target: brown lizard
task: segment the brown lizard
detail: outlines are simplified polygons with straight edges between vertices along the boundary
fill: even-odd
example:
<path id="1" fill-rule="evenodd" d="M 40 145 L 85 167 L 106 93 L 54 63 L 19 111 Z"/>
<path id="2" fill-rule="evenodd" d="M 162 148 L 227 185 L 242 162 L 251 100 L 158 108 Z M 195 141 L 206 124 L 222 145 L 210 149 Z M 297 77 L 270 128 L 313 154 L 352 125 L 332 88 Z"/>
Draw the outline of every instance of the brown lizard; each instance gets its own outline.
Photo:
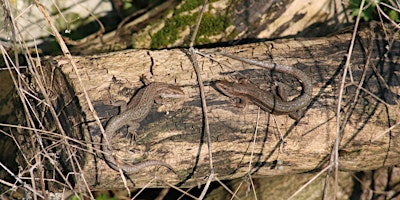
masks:
<path id="1" fill-rule="evenodd" d="M 306 106 L 310 103 L 311 99 L 312 89 L 312 84 L 310 79 L 305 73 L 298 69 L 288 66 L 270 63 L 266 63 L 261 61 L 252 60 L 222 53 L 218 53 L 231 58 L 240 61 L 286 74 L 295 77 L 301 83 L 302 87 L 302 94 L 291 101 L 287 101 L 283 98 L 279 97 L 268 92 L 260 89 L 253 84 L 249 84 L 247 80 L 243 81 L 235 82 L 230 82 L 222 80 L 216 81 L 215 85 L 219 91 L 228 96 L 234 98 L 239 98 L 244 105 L 247 101 L 250 101 L 258 106 L 262 109 L 268 112 L 279 115 L 288 114 L 297 121 L 300 116 L 296 116 L 295 112 Z"/>
<path id="2" fill-rule="evenodd" d="M 108 142 L 111 142 L 113 134 L 124 125 L 128 125 L 132 129 L 136 129 L 140 126 L 139 122 L 143 120 L 148 114 L 154 102 L 160 98 L 169 99 L 175 99 L 184 97 L 184 93 L 179 87 L 165 83 L 155 82 L 151 83 L 142 89 L 130 100 L 129 104 L 121 105 L 121 113 L 113 117 L 109 120 L 105 129 L 105 136 Z M 141 169 L 149 166 L 158 165 L 164 166 L 175 172 L 173 168 L 168 164 L 164 162 L 156 160 L 150 160 L 134 164 L 129 164 L 118 162 L 112 154 L 112 148 L 103 142 L 104 157 L 107 162 L 112 169 L 119 171 L 119 167 L 125 173 L 132 173 L 136 172 Z"/>

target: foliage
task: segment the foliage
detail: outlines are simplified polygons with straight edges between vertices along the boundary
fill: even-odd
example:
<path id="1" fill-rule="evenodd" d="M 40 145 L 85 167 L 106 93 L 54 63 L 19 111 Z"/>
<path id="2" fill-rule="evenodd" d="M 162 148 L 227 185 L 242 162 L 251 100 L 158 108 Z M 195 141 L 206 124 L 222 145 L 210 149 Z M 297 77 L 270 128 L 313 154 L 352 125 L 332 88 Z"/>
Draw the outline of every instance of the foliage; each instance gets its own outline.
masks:
<path id="1" fill-rule="evenodd" d="M 395 22 L 400 22 L 399 13 L 400 12 L 394 9 L 395 8 L 388 6 L 392 4 L 390 4 L 390 0 L 365 0 L 364 8 L 363 9 L 360 16 L 362 20 L 366 22 L 374 20 L 381 20 L 379 10 L 377 6 L 382 9 L 381 10 L 381 14 L 385 13 L 389 18 Z M 350 0 L 349 5 L 349 9 L 351 10 L 352 14 L 350 14 L 354 17 L 357 16 L 362 0 Z M 384 20 L 388 20 L 387 18 L 383 17 L 381 18 Z"/>
<path id="2" fill-rule="evenodd" d="M 165 48 L 172 44 L 176 41 L 182 37 L 179 33 L 186 29 L 190 29 L 190 35 L 192 35 L 193 27 L 199 15 L 199 11 L 190 14 L 190 11 L 195 9 L 201 6 L 203 1 L 201 0 L 195 1 L 188 1 L 177 9 L 172 17 L 168 19 L 165 19 L 165 23 L 163 28 L 152 35 L 151 45 L 151 49 Z M 204 13 L 202 21 L 199 28 L 198 36 L 195 42 L 197 44 L 203 44 L 211 41 L 207 38 L 214 35 L 219 34 L 225 30 L 230 24 L 227 19 L 227 18 L 223 13 L 217 14 Z"/>

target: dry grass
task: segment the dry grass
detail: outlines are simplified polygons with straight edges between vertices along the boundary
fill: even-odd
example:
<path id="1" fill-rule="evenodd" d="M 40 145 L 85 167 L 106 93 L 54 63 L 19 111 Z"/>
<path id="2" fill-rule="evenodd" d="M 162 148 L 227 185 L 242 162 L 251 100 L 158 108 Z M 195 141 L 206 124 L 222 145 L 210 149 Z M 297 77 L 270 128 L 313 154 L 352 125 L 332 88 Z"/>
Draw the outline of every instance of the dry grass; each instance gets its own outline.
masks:
<path id="1" fill-rule="evenodd" d="M 0 179 L 0 183 L 7 189 L 2 192 L 1 197 L 18 198 L 19 193 L 27 198 L 36 199 L 64 198 L 71 197 L 94 199 L 93 193 L 89 192 L 91 188 L 86 183 L 79 162 L 80 158 L 75 154 L 79 150 L 83 150 L 88 145 L 75 138 L 68 136 L 63 128 L 50 96 L 47 84 L 42 75 L 39 52 L 35 45 L 32 46 L 24 43 L 29 40 L 34 42 L 36 38 L 29 38 L 21 33 L 18 24 L 18 16 L 14 16 L 11 12 L 12 8 L 9 1 L 5 0 L 2 4 L 4 11 L 5 26 L 3 32 L 7 31 L 10 37 L 8 41 L 0 43 L 0 48 L 4 60 L 11 77 L 23 109 L 23 118 L 27 121 L 22 125 L 0 124 L 3 127 L 8 127 L 7 131 L 0 131 L 14 142 L 20 153 L 27 152 L 26 146 L 31 147 L 29 155 L 22 155 L 24 165 L 17 169 L 11 169 L 0 161 L 1 174 L 11 178 Z M 332 155 L 329 165 L 317 174 L 295 192 L 289 199 L 295 199 L 300 192 L 320 176 L 326 176 L 325 188 L 323 192 L 324 199 L 335 199 L 336 195 L 328 196 L 328 190 L 340 190 L 338 181 L 339 149 L 339 143 L 341 139 L 341 133 L 346 125 L 349 116 L 342 116 L 341 107 L 343 89 L 350 85 L 358 86 L 357 93 L 369 91 L 363 87 L 363 79 L 359 82 L 345 82 L 351 74 L 351 57 L 362 9 L 365 5 L 363 0 L 358 16 L 355 21 L 352 41 L 350 45 L 341 84 L 337 110 L 336 139 L 335 145 L 332 149 Z M 209 153 L 210 171 L 207 182 L 203 187 L 198 198 L 188 192 L 173 185 L 168 185 L 182 194 L 181 199 L 186 194 L 185 198 L 204 199 L 209 192 L 209 187 L 212 181 L 216 181 L 231 195 L 232 199 L 247 199 L 243 196 L 238 196 L 239 189 L 245 185 L 249 188 L 248 193 L 253 193 L 253 198 L 257 199 L 257 188 L 254 184 L 251 174 L 233 189 L 223 183 L 214 172 L 212 149 L 209 126 L 207 119 L 207 104 L 202 83 L 202 79 L 196 56 L 201 53 L 193 49 L 193 43 L 197 34 L 193 34 L 190 50 L 201 94 L 205 128 Z M 68 47 L 56 27 L 53 18 L 39 0 L 34 0 L 31 6 L 36 8 L 42 15 L 44 20 L 61 48 L 63 56 L 71 63 L 78 77 L 79 75 L 75 62 L 72 58 Z M 386 34 L 393 30 L 386 30 L 387 26 L 383 24 L 384 19 L 397 28 L 398 33 L 400 26 L 395 21 L 391 20 L 381 7 L 389 7 L 398 12 L 400 5 L 379 3 L 376 7 L 382 19 L 381 26 Z M 59 157 L 53 150 L 60 146 L 67 150 L 67 161 L 74 170 L 65 176 L 62 167 L 56 164 Z M 104 134 L 103 128 L 83 84 L 80 84 L 93 115 L 100 129 Z M 42 123 L 44 112 L 49 113 L 54 121 L 53 131 L 44 129 Z M 55 177 L 50 179 L 45 174 L 44 164 L 52 163 Z M 62 188 L 63 193 L 57 194 L 50 193 L 46 190 L 52 183 Z M 387 34 L 388 48 L 390 52 L 392 41 L 399 38 L 391 38 L 391 34 Z M 373 65 L 368 57 L 364 70 L 373 69 Z M 381 134 L 388 134 L 394 127 L 398 126 L 400 122 L 397 122 Z M 83 182 L 78 189 L 71 180 L 79 180 Z M 22 132 L 27 139 L 23 145 L 19 137 Z M 387 103 L 370 93 L 372 97 L 385 104 Z M 130 198 L 135 199 L 146 187 Z M 168 193 L 165 191 L 159 195 L 158 200 Z M 25 74 L 30 74 L 34 87 Z M 329 183 L 332 178 L 334 179 L 333 189 Z M 257 134 L 257 122 L 255 122 L 255 139 Z M 368 55 L 370 47 L 366 47 L 366 55 Z M 399 199 L 399 191 L 393 195 Z M 21 60 L 25 60 L 27 64 L 21 65 Z M 355 103 L 359 95 L 355 95 Z M 127 193 L 131 193 L 126 185 Z M 40 91 L 39 95 L 34 91 Z M 251 164 L 248 171 L 251 172 Z M 22 10 L 20 15 L 24 14 Z"/>

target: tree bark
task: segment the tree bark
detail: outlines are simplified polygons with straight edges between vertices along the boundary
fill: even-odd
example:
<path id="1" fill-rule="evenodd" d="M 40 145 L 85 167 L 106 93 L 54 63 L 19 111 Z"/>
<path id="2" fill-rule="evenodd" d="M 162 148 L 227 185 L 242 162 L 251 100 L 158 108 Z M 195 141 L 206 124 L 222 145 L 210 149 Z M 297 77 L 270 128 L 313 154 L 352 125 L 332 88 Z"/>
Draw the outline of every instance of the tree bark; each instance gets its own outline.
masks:
<path id="1" fill-rule="evenodd" d="M 291 0 L 277 1 L 271 0 L 247 1 L 232 1 L 221 0 L 217 1 L 208 1 L 195 43 L 197 45 L 210 45 L 234 40 L 238 41 L 242 40 L 246 41 L 263 38 L 278 38 L 296 35 L 300 37 L 309 37 L 324 36 L 346 26 L 349 21 L 345 4 L 337 0 L 310 0 L 306 2 L 302 0 Z M 80 55 L 85 55 L 131 48 L 142 49 L 158 49 L 180 47 L 188 47 L 193 28 L 202 6 L 202 2 L 168 0 L 144 12 L 137 11 L 125 19 L 129 21 L 122 26 L 93 40 L 71 47 L 71 51 Z"/>
<path id="2" fill-rule="evenodd" d="M 285 39 L 240 45 L 229 47 L 199 50 L 214 58 L 197 56 L 204 82 L 211 136 L 212 157 L 216 176 L 221 180 L 242 177 L 248 172 L 254 176 L 280 175 L 318 170 L 328 166 L 337 133 L 336 113 L 340 86 L 351 34 L 346 33 L 326 38 L 304 39 Z M 167 182 L 183 187 L 191 187 L 204 183 L 210 172 L 210 168 L 206 136 L 197 79 L 187 52 L 183 48 L 157 51 L 143 50 L 130 50 L 99 55 L 74 57 L 78 67 L 78 74 L 62 56 L 44 61 L 46 85 L 67 136 L 58 149 L 62 152 L 59 161 L 65 174 L 74 170 L 81 173 L 86 182 L 75 180 L 76 184 L 87 184 L 92 190 L 124 187 L 120 174 L 110 168 L 104 160 L 100 145 L 102 134 L 89 107 L 82 89 L 86 90 L 104 127 L 109 119 L 118 113 L 118 108 L 110 105 L 111 100 L 129 100 L 143 84 L 139 81 L 142 73 L 155 82 L 164 82 L 180 86 L 185 93 L 183 101 L 168 105 L 154 105 L 152 110 L 136 132 L 136 142 L 129 140 L 130 136 L 122 129 L 111 141 L 117 155 L 131 162 L 140 162 L 146 160 L 161 160 L 173 166 L 178 175 L 162 167 L 149 167 L 127 176 L 129 187 L 143 187 L 150 182 L 150 187 L 165 187 Z M 399 127 L 394 125 L 399 122 L 399 109 L 396 103 L 399 92 L 398 72 L 400 43 L 397 39 L 388 45 L 381 35 L 362 32 L 358 35 L 351 57 L 351 65 L 346 77 L 346 87 L 341 100 L 340 125 L 339 169 L 344 170 L 368 170 L 400 164 Z M 296 122 L 286 115 L 270 115 L 251 103 L 244 108 L 236 108 L 228 98 L 216 90 L 212 82 L 231 77 L 246 77 L 253 83 L 265 89 L 279 81 L 294 89 L 290 90 L 292 97 L 301 87 L 297 81 L 284 75 L 214 54 L 217 50 L 242 57 L 293 66 L 302 70 L 312 78 L 313 88 L 312 101 L 306 109 L 305 116 Z M 364 79 L 362 87 L 371 92 L 359 91 L 350 83 L 351 79 L 357 84 Z M 75 160 L 68 157 L 67 150 L 75 152 Z M 160 181 L 152 181 L 155 175 Z"/>

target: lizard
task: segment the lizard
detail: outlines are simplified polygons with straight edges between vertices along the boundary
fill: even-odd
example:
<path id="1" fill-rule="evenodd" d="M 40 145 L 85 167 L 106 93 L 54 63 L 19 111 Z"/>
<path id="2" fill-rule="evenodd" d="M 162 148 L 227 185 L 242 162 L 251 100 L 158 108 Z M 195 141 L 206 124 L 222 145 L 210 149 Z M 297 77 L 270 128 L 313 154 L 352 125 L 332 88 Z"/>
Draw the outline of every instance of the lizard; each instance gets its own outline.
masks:
<path id="1" fill-rule="evenodd" d="M 282 65 L 243 58 L 223 53 L 218 53 L 224 56 L 246 63 L 273 70 L 295 77 L 302 85 L 302 91 L 301 95 L 288 102 L 284 96 L 282 91 L 280 91 L 278 86 L 278 94 L 282 95 L 279 97 L 261 89 L 252 84 L 248 83 L 247 79 L 243 79 L 238 82 L 231 82 L 223 80 L 216 81 L 215 85 L 218 90 L 227 96 L 233 98 L 239 98 L 241 104 L 245 104 L 249 101 L 260 107 L 263 110 L 273 114 L 282 115 L 289 114 L 290 117 L 297 120 L 301 117 L 296 112 L 311 103 L 312 87 L 311 79 L 302 71 L 293 67 Z"/>
<path id="2" fill-rule="evenodd" d="M 154 82 L 149 84 L 145 87 L 138 91 L 138 93 L 132 98 L 128 104 L 125 103 L 121 105 L 120 114 L 112 117 L 108 122 L 105 129 L 105 137 L 109 143 L 112 139 L 112 135 L 124 125 L 128 125 L 130 129 L 136 129 L 140 126 L 139 122 L 143 120 L 148 114 L 155 101 L 159 100 L 159 98 L 164 99 L 176 99 L 184 97 L 184 92 L 177 86 L 165 83 L 158 82 Z M 112 148 L 105 143 L 103 145 L 104 157 L 110 167 L 119 172 L 119 168 L 125 173 L 134 173 L 146 167 L 151 166 L 158 165 L 166 167 L 176 173 L 172 166 L 162 161 L 154 160 L 150 160 L 134 164 L 129 164 L 118 162 L 112 154 Z"/>

